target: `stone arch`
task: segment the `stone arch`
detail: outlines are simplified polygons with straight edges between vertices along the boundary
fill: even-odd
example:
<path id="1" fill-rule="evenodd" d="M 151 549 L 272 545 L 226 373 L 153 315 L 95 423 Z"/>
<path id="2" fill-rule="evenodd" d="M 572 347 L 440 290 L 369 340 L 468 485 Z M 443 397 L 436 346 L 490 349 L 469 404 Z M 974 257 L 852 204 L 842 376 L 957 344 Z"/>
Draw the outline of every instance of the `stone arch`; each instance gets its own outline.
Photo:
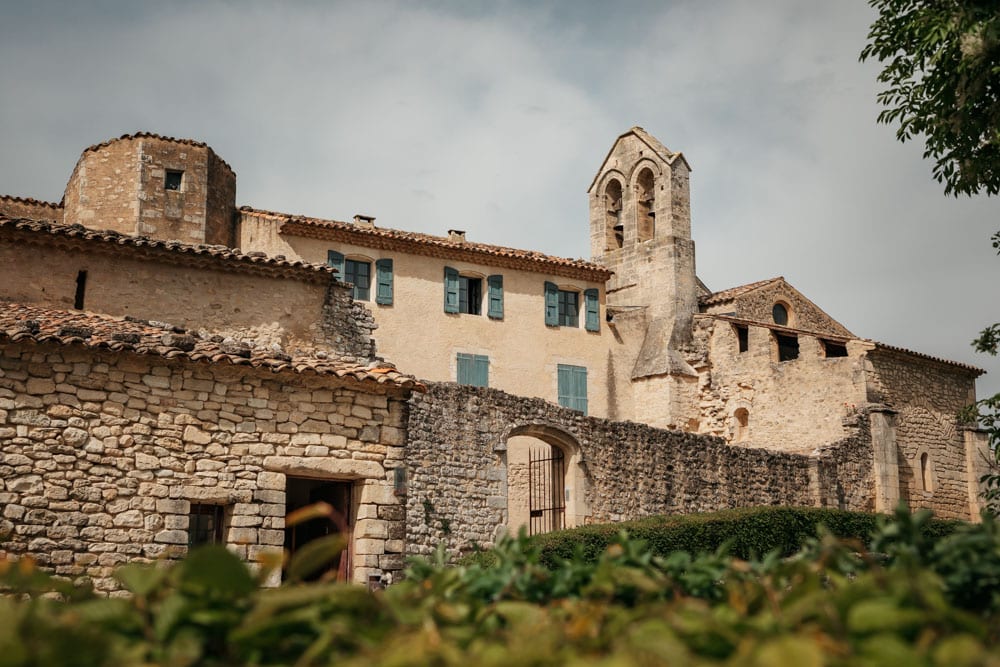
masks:
<path id="1" fill-rule="evenodd" d="M 649 160 L 643 159 L 636 164 L 631 174 L 631 188 L 635 203 L 634 209 L 636 230 L 636 239 L 640 242 L 649 240 L 655 237 L 655 219 L 657 208 L 658 190 L 662 190 L 662 173 L 657 164 Z"/>
<path id="2" fill-rule="evenodd" d="M 621 180 L 615 177 L 610 177 L 603 187 L 603 206 L 605 213 L 606 248 L 610 250 L 622 248 L 624 243 L 623 204 L 623 190 Z"/>
<path id="3" fill-rule="evenodd" d="M 531 499 L 551 497 L 551 493 L 554 489 L 562 499 L 563 508 L 554 521 L 551 517 L 551 511 L 541 522 L 545 530 L 576 527 L 583 524 L 589 514 L 586 501 L 589 483 L 583 451 L 576 437 L 561 428 L 540 423 L 518 425 L 507 429 L 500 439 L 506 452 L 507 468 L 508 530 L 514 534 L 523 526 L 531 530 Z M 548 478 L 549 485 L 543 490 L 528 487 L 531 480 L 538 486 L 539 481 L 530 479 L 528 470 L 530 450 L 545 458 L 544 453 L 547 449 L 558 463 L 557 473 L 551 472 L 554 467 L 549 467 L 550 474 L 559 476 Z"/>

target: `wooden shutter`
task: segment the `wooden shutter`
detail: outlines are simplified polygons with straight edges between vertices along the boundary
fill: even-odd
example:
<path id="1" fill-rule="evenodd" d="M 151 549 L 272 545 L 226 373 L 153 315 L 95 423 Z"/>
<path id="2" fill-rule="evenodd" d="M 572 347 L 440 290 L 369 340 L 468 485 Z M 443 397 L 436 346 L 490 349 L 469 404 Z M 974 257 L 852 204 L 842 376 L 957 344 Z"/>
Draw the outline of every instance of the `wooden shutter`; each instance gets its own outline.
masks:
<path id="1" fill-rule="evenodd" d="M 488 288 L 488 318 L 502 320 L 504 316 L 503 289 L 503 275 L 492 275 L 487 278 Z"/>
<path id="2" fill-rule="evenodd" d="M 585 311 L 585 328 L 589 331 L 600 331 L 599 304 L 599 293 L 598 289 L 588 289 L 584 291 Z"/>
<path id="3" fill-rule="evenodd" d="M 565 407 L 580 411 L 586 414 L 588 409 L 587 392 L 587 371 L 585 367 L 558 364 L 557 369 L 558 403 Z"/>
<path id="4" fill-rule="evenodd" d="M 559 326 L 559 290 L 556 284 L 549 282 L 545 282 L 545 324 L 548 326 Z"/>
<path id="5" fill-rule="evenodd" d="M 338 280 L 345 281 L 345 259 L 343 254 L 333 250 L 329 250 L 328 255 L 327 264 L 332 267 L 337 271 Z"/>
<path id="6" fill-rule="evenodd" d="M 462 353 L 458 353 L 456 358 L 457 364 L 456 380 L 458 384 L 482 387 L 488 387 L 488 375 L 489 361 L 487 356 Z"/>
<path id="7" fill-rule="evenodd" d="M 375 262 L 376 272 L 376 304 L 391 305 L 393 302 L 393 259 L 380 259 Z"/>
<path id="8" fill-rule="evenodd" d="M 587 369 L 584 367 L 573 367 L 574 385 L 574 389 L 576 401 L 575 409 L 580 410 L 585 416 L 588 411 L 587 382 Z"/>
<path id="9" fill-rule="evenodd" d="M 449 313 L 459 313 L 459 274 L 457 270 L 446 266 L 444 269 L 444 312 Z"/>

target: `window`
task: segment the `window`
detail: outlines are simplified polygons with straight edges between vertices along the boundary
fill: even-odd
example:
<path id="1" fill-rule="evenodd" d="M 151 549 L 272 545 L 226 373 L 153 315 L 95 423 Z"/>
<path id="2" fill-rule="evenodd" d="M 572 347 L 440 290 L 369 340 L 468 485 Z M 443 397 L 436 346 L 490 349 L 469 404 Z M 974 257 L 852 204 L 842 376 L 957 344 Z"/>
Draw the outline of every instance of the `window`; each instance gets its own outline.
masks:
<path id="1" fill-rule="evenodd" d="M 747 352 L 749 348 L 748 327 L 745 325 L 732 325 L 737 335 L 738 347 L 738 352 L 741 353 Z"/>
<path id="2" fill-rule="evenodd" d="M 502 320 L 504 316 L 503 275 L 492 275 L 487 278 L 488 290 L 488 317 L 492 319 Z"/>
<path id="3" fill-rule="evenodd" d="M 623 248 L 624 230 L 621 218 L 622 204 L 622 186 L 618 180 L 612 179 L 608 183 L 605 189 L 604 199 L 606 234 L 606 249 L 610 250 Z"/>
<path id="4" fill-rule="evenodd" d="M 74 300 L 74 309 L 79 310 L 83 310 L 84 306 L 87 275 L 87 271 L 83 270 L 78 272 L 76 283 L 76 288 Z"/>
<path id="5" fill-rule="evenodd" d="M 555 283 L 548 282 L 544 283 L 545 298 L 545 325 L 550 326 L 556 326 L 579 327 L 580 292 L 573 290 L 561 290 Z M 596 331 L 599 326 L 599 306 L 597 302 L 597 290 L 587 290 L 586 297 L 589 310 L 588 317 L 588 329 Z"/>
<path id="6" fill-rule="evenodd" d="M 369 262 L 345 259 L 344 281 L 354 285 L 354 299 L 359 300 L 366 301 L 370 300 L 371 270 L 371 265 Z"/>
<path id="7" fill-rule="evenodd" d="M 848 357 L 846 344 L 827 340 L 822 340 L 822 345 L 826 358 Z"/>
<path id="8" fill-rule="evenodd" d="M 481 355 L 457 353 L 457 382 L 460 384 L 481 387 L 485 387 L 489 386 L 488 381 L 489 360 L 487 356 Z"/>
<path id="9" fill-rule="evenodd" d="M 464 276 L 459 276 L 459 303 L 458 312 L 475 315 L 481 315 L 482 289 L 482 279 Z"/>
<path id="10" fill-rule="evenodd" d="M 587 371 L 586 367 L 558 364 L 557 369 L 558 397 L 559 405 L 579 411 L 587 415 L 588 402 L 587 397 Z"/>
<path id="11" fill-rule="evenodd" d="M 783 326 L 787 326 L 789 321 L 789 314 L 786 305 L 780 303 L 775 303 L 772 309 L 772 316 L 774 323 Z"/>
<path id="12" fill-rule="evenodd" d="M 164 189 L 170 191 L 181 191 L 182 179 L 183 172 L 176 170 L 166 170 L 164 184 Z"/>
<path id="13" fill-rule="evenodd" d="M 225 509 L 224 505 L 199 504 L 192 503 L 190 507 L 188 534 L 188 547 L 194 547 L 209 544 L 224 544 L 224 527 Z"/>
<path id="14" fill-rule="evenodd" d="M 579 327 L 579 293 L 573 291 L 559 290 L 559 315 L 558 322 L 559 326 Z"/>
<path id="15" fill-rule="evenodd" d="M 797 337 L 775 333 L 774 336 L 778 349 L 778 359 L 780 362 L 793 360 L 798 358 L 799 354 L 799 346 Z"/>
<path id="16" fill-rule="evenodd" d="M 463 313 L 475 315 L 482 315 L 483 285 L 483 278 L 461 275 L 456 269 L 445 266 L 444 271 L 444 313 Z M 502 276 L 492 276 L 488 279 L 490 288 L 490 317 L 501 320 L 503 316 L 502 293 Z"/>

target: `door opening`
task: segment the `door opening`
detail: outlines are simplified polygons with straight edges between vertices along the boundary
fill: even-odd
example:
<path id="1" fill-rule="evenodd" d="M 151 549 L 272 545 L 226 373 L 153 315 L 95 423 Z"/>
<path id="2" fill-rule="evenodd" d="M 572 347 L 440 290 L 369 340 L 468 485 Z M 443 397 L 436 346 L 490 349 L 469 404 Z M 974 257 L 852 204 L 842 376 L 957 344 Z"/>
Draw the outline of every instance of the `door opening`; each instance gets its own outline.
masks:
<path id="1" fill-rule="evenodd" d="M 347 546 L 325 572 L 321 570 L 311 578 L 316 579 L 331 571 L 336 571 L 336 580 L 349 581 L 351 576 L 352 529 L 354 520 L 353 501 L 353 483 L 318 479 L 288 477 L 286 484 L 286 513 L 320 502 L 324 502 L 335 508 L 337 521 L 326 518 L 316 518 L 285 529 L 285 548 L 291 556 L 306 543 L 325 536 L 343 533 L 347 540 Z"/>

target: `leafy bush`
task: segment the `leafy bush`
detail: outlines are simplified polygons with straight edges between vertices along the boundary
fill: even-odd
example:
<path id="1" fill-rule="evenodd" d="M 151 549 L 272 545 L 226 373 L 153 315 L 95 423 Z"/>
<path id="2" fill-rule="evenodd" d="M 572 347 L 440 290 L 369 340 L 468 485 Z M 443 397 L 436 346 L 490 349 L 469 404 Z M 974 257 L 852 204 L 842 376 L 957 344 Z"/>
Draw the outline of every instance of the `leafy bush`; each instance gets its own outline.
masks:
<path id="1" fill-rule="evenodd" d="M 577 556 L 551 567 L 542 562 L 542 545 L 524 538 L 506 540 L 494 550 L 496 565 L 447 566 L 443 550 L 433 559 L 413 562 L 406 580 L 381 593 L 336 583 L 292 583 L 273 590 L 257 588 L 265 573 L 254 575 L 224 548 L 195 550 L 184 562 L 157 567 L 133 565 L 120 569 L 118 577 L 133 596 L 106 600 L 39 572 L 29 561 L 3 564 L 0 582 L 12 595 L 0 599 L 0 665 L 455 665 L 620 665 L 643 664 L 808 666 L 813 665 L 1000 665 L 1000 529 L 994 521 L 954 527 L 946 537 L 930 539 L 929 515 L 900 513 L 894 519 L 880 518 L 871 539 L 879 557 L 824 531 L 789 558 L 776 552 L 747 560 L 730 557 L 723 550 L 695 555 L 678 551 L 663 558 L 641 541 L 621 535 L 594 559 Z"/>

